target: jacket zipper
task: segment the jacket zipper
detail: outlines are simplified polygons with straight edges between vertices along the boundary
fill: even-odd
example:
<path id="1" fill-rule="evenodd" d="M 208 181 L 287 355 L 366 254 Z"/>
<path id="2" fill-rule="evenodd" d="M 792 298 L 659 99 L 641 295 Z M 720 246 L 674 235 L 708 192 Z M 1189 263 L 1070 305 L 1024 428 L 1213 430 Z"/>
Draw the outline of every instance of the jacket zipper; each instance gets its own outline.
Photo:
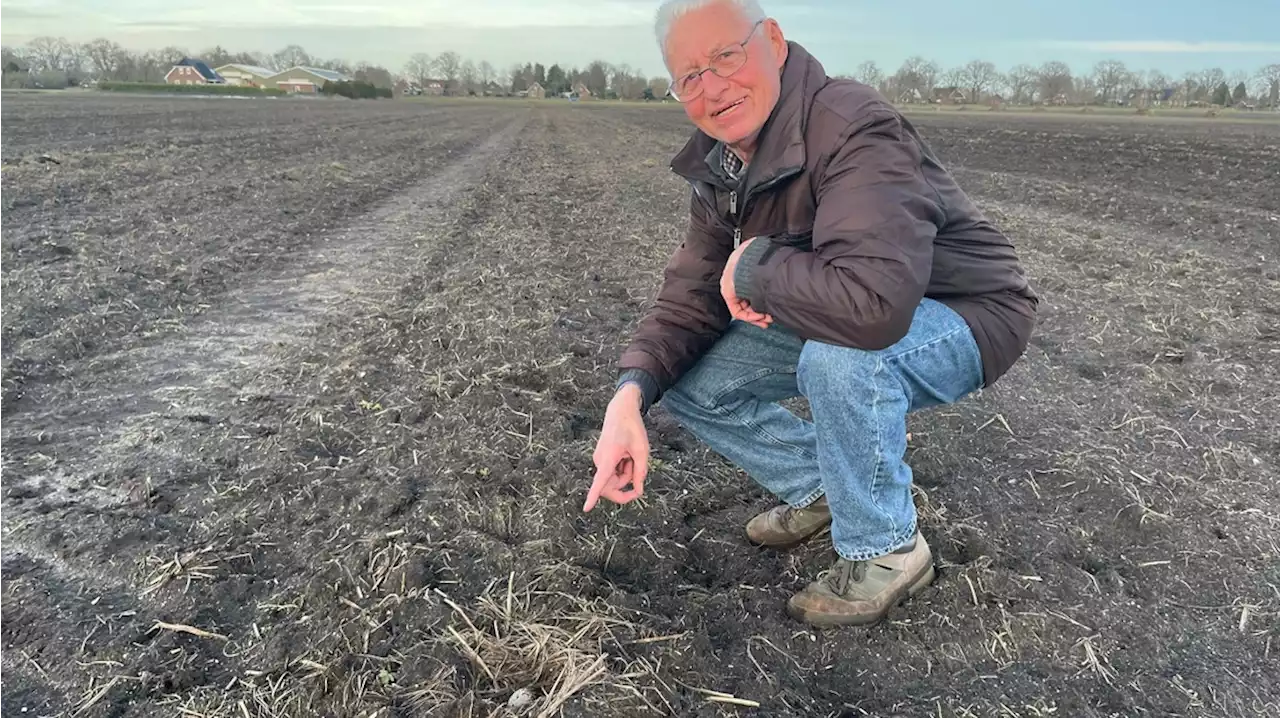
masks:
<path id="1" fill-rule="evenodd" d="M 731 190 L 729 198 L 730 208 L 730 212 L 734 222 L 734 226 L 733 245 L 735 250 L 740 246 L 741 238 L 741 228 L 738 222 L 737 207 L 737 194 L 735 190 Z"/>
<path id="2" fill-rule="evenodd" d="M 730 211 L 733 221 L 730 225 L 733 230 L 733 246 L 736 250 L 741 245 L 741 223 L 738 214 L 737 190 L 730 190 L 729 202 L 730 206 Z M 801 168 L 792 168 L 791 170 L 781 173 L 768 181 L 749 190 L 746 199 L 766 191 L 781 182 L 801 172 Z M 717 221 L 723 225 L 727 224 L 715 209 L 714 204 L 707 200 L 700 190 L 696 181 L 686 178 L 690 183 L 699 199 Z"/>

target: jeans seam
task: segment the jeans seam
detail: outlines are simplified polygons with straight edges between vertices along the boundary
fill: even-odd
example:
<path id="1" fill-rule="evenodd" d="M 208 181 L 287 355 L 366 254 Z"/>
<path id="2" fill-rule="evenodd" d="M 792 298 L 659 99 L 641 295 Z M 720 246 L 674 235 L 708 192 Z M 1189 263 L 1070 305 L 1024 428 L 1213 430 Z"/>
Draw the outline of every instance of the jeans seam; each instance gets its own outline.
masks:
<path id="1" fill-rule="evenodd" d="M 966 327 L 958 327 L 947 333 L 936 337 L 926 342 L 897 353 L 887 354 L 883 357 L 890 361 L 895 361 L 909 356 L 925 349 L 927 349 L 952 338 L 956 335 L 971 331 Z"/>
<path id="2" fill-rule="evenodd" d="M 717 392 L 711 395 L 711 400 L 709 403 L 714 407 L 720 407 L 722 399 L 728 394 L 741 388 L 749 384 L 760 380 L 775 374 L 791 374 L 796 373 L 772 368 L 764 368 L 756 371 L 755 373 L 739 376 L 736 380 L 725 385 Z"/>
<path id="3" fill-rule="evenodd" d="M 885 361 L 878 356 L 875 369 L 872 374 L 873 395 L 872 408 L 873 424 L 876 428 L 875 455 L 875 463 L 872 474 L 871 495 L 873 504 L 878 512 L 886 518 L 892 528 L 894 524 L 892 515 L 881 506 L 879 492 L 882 469 L 884 468 L 883 453 L 884 436 L 882 423 L 880 419 L 881 387 L 880 376 L 885 370 Z"/>
<path id="4" fill-rule="evenodd" d="M 817 461 L 817 456 L 808 452 L 792 443 L 784 441 L 764 430 L 757 424 L 726 408 L 722 404 L 717 404 L 710 410 L 724 417 L 732 419 L 749 430 L 758 437 L 766 440 L 776 446 L 787 449 L 799 456 Z"/>

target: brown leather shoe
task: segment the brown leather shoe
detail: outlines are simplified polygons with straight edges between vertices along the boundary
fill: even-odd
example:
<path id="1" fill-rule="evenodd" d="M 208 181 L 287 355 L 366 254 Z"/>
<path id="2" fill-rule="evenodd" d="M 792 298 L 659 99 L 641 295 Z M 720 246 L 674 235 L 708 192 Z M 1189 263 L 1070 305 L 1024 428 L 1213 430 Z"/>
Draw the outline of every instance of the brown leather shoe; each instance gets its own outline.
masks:
<path id="1" fill-rule="evenodd" d="M 815 536 L 831 524 L 831 513 L 825 496 L 804 508 L 794 508 L 786 504 L 775 507 L 754 517 L 747 525 L 746 530 L 749 539 L 756 544 L 778 548 L 788 548 L 796 546 Z"/>
<path id="2" fill-rule="evenodd" d="M 788 604 L 788 612 L 794 619 L 816 626 L 823 627 L 872 624 L 878 621 L 902 600 L 921 591 L 933 581 L 935 575 L 930 548 L 922 535 L 917 532 L 913 546 L 903 548 L 893 553 L 866 561 L 849 561 L 840 557 L 831 569 L 825 572 L 805 589 L 791 598 Z"/>

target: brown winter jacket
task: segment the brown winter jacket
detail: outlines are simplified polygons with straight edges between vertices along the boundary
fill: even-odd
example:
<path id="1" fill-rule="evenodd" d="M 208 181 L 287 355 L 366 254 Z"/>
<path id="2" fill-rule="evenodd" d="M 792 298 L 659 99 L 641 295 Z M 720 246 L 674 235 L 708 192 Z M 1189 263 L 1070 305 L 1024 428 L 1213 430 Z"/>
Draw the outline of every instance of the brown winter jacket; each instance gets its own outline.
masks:
<path id="1" fill-rule="evenodd" d="M 820 63 L 793 41 L 783 70 L 780 100 L 762 130 L 755 153 L 738 187 L 718 167 L 722 144 L 698 130 L 670 165 L 692 185 L 689 233 L 669 261 L 658 297 L 620 359 L 620 384 L 634 380 L 643 388 L 645 410 L 672 386 L 724 332 L 731 319 L 718 284 L 727 259 L 740 240 L 757 237 L 743 254 L 734 278 L 738 295 L 803 339 L 869 350 L 885 349 L 905 336 L 921 297 L 935 298 L 956 310 L 971 327 L 981 352 L 986 386 L 1004 374 L 1025 350 L 1039 305 L 1009 241 L 976 208 L 910 124 L 877 91 L 856 81 L 829 79 Z"/>

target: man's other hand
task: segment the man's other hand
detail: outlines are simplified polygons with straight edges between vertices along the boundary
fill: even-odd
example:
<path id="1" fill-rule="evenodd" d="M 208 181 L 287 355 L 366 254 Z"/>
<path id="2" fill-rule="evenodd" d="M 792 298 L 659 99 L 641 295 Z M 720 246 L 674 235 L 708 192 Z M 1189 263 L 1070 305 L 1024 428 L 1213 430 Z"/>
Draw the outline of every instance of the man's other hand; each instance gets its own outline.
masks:
<path id="1" fill-rule="evenodd" d="M 734 285 L 734 276 L 737 266 L 742 254 L 747 247 L 755 238 L 753 237 L 740 244 L 729 257 L 722 274 L 720 285 L 723 298 L 733 318 L 755 325 L 766 330 L 773 321 L 770 315 L 761 313 L 754 310 L 747 301 L 738 297 Z"/>
<path id="2" fill-rule="evenodd" d="M 642 399 L 639 387 L 633 384 L 624 384 L 609 404 L 593 458 L 597 470 L 583 509 L 585 513 L 591 511 L 602 497 L 621 506 L 642 496 L 648 465 L 650 448 L 647 434 L 640 408 Z"/>

